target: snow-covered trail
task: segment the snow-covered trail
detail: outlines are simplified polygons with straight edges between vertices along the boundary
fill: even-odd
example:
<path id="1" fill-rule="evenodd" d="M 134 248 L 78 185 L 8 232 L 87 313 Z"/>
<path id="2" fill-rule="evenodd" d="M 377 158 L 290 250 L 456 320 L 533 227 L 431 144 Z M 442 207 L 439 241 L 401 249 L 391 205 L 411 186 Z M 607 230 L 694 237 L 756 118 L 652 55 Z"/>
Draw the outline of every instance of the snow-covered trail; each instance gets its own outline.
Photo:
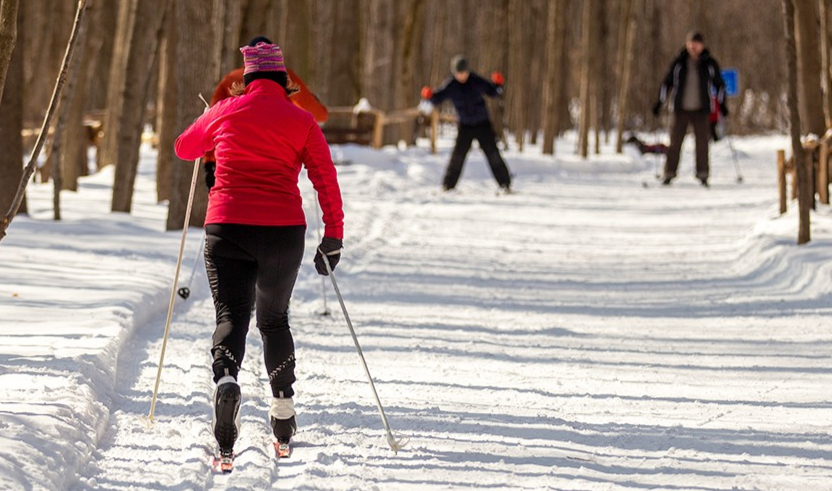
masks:
<path id="1" fill-rule="evenodd" d="M 165 207 L 154 202 L 152 153 L 145 151 L 131 216 L 108 213 L 110 173 L 86 177 L 79 193 L 63 193 L 65 221 L 50 223 L 51 187 L 33 186 L 29 197 L 34 219 L 18 219 L 0 248 L 0 489 L 137 490 L 268 489 L 333 490 L 362 489 L 429 490 L 470 488 L 620 490 L 832 489 L 832 399 L 830 395 L 832 336 L 827 328 L 832 302 L 832 218 L 826 205 L 813 214 L 813 242 L 795 248 L 796 213 L 776 217 L 773 150 L 786 146 L 783 137 L 737 139 L 745 184 L 737 185 L 730 152 L 723 143 L 712 148 L 712 189 L 702 189 L 690 175 L 690 151 L 686 151 L 679 178 L 669 189 L 654 185 L 652 160 L 642 164 L 610 153 L 584 161 L 570 155 L 572 141 L 559 140 L 556 161 L 534 151 L 506 153 L 518 194 L 498 197 L 479 150 L 472 151 L 457 192 L 442 193 L 437 190 L 448 153 L 448 140 L 437 157 L 422 148 L 340 149 L 351 164 L 339 168 L 347 212 L 346 254 L 336 273 L 394 432 L 410 442 L 396 457 L 389 451 L 371 394 L 330 286 L 326 284 L 330 316 L 322 316 L 321 281 L 310 265 L 316 230 L 307 230 L 308 250 L 291 305 L 298 360 L 297 404 L 300 428 L 292 459 L 273 460 L 266 417 L 268 395 L 259 339 L 253 324 L 241 379 L 244 401 L 236 471 L 229 476 L 211 476 L 207 463 L 214 444 L 209 428 L 211 387 L 208 352 L 214 312 L 201 267 L 187 301 L 177 300 L 154 426 L 145 424 L 160 351 L 169 284 L 179 240 L 178 233 L 162 233 Z M 199 231 L 190 232 L 185 266 L 189 270 L 199 242 Z M 309 198 L 306 216 L 315 216 Z"/>
<path id="2" fill-rule="evenodd" d="M 211 385 L 207 349 L 213 317 L 205 286 L 177 306 L 155 424 L 150 430 L 144 425 L 160 347 L 156 328 L 138 329 L 120 358 L 110 428 L 75 489 L 322 489 L 455 489 L 471 487 L 505 489 L 832 489 L 832 399 L 829 395 L 832 336 L 826 328 L 832 295 L 826 222 L 815 223 L 816 242 L 796 253 L 780 231 L 796 229 L 782 220 L 770 220 L 774 195 L 767 149 L 748 141 L 744 185 L 734 184 L 730 154 L 715 152 L 713 188 L 706 190 L 684 175 L 670 188 L 641 188 L 642 174 L 631 172 L 596 174 L 557 173 L 522 155 L 508 154 L 519 194 L 495 197 L 479 156 L 473 153 L 458 193 L 438 194 L 434 187 L 444 159 L 413 151 L 386 167 L 355 165 L 340 169 L 347 210 L 346 255 L 336 272 L 394 432 L 410 442 L 396 457 L 387 449 L 381 424 L 334 297 L 328 288 L 330 316 L 321 316 L 320 277 L 302 272 L 291 308 L 298 358 L 297 401 L 300 429 L 293 458 L 278 462 L 271 458 L 266 418 L 268 391 L 263 374 L 259 340 L 253 325 L 243 375 L 243 426 L 236 471 L 229 476 L 210 476 L 207 463 L 213 444 L 209 429 Z"/>

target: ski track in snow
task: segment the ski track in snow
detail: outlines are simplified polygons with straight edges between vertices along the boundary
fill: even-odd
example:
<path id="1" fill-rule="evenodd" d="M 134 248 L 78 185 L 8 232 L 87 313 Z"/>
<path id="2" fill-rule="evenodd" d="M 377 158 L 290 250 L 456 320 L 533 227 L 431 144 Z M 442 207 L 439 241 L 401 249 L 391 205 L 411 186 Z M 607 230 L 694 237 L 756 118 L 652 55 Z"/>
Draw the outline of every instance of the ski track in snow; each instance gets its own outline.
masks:
<path id="1" fill-rule="evenodd" d="M 829 317 L 832 298 L 832 223 L 825 208 L 813 216 L 813 243 L 796 249 L 796 213 L 775 219 L 774 152 L 785 140 L 751 138 L 737 141 L 746 183 L 735 185 L 732 158 L 724 145 L 712 148 L 713 188 L 704 190 L 683 172 L 692 166 L 687 149 L 678 180 L 669 188 L 640 186 L 653 162 L 638 166 L 614 156 L 593 160 L 594 172 L 576 172 L 582 163 L 564 155 L 557 166 L 537 154 L 506 153 L 518 194 L 497 197 L 479 149 L 472 149 L 457 192 L 437 192 L 448 150 L 432 157 L 423 149 L 375 151 L 346 147 L 343 153 L 355 164 L 339 168 L 346 209 L 345 256 L 336 274 L 394 433 L 409 442 L 395 457 L 387 446 L 379 417 L 331 286 L 325 282 L 330 316 L 321 316 L 321 280 L 310 267 L 316 236 L 312 223 L 307 231 L 308 251 L 290 308 L 298 361 L 296 390 L 299 430 L 290 459 L 274 459 L 267 419 L 269 390 L 262 362 L 262 347 L 253 322 L 242 373 L 242 427 L 233 474 L 213 475 L 208 464 L 215 446 L 210 430 L 212 385 L 209 352 L 214 307 L 200 266 L 188 300 L 177 299 L 154 425 L 146 423 L 165 323 L 160 282 L 152 282 L 156 301 L 120 346 L 112 393 L 99 401 L 103 428 L 88 462 L 67 463 L 81 470 L 76 479 L 49 489 L 94 490 L 290 489 L 295 490 L 400 489 L 429 490 L 469 488 L 631 490 L 832 489 L 832 413 Z M 182 267 L 185 279 L 197 246 L 193 237 Z M 58 274 L 50 264 L 37 274 Z"/>

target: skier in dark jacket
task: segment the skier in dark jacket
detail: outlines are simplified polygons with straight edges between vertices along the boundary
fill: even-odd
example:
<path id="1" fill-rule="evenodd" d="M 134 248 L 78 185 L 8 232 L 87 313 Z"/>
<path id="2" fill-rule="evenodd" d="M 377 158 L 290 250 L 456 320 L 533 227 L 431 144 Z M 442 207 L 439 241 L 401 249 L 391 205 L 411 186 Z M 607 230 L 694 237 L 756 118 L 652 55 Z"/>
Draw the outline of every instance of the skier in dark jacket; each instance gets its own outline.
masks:
<path id="1" fill-rule="evenodd" d="M 663 183 L 667 186 L 676 176 L 682 143 L 688 126 L 693 125 L 696 144 L 696 176 L 703 186 L 708 186 L 709 171 L 708 152 L 709 141 L 711 134 L 709 115 L 715 111 L 720 111 L 724 117 L 729 113 L 724 103 L 724 84 L 718 63 L 704 46 L 704 37 L 698 32 L 692 32 L 688 34 L 685 47 L 672 63 L 668 73 L 661 86 L 658 100 L 653 108 L 654 115 L 658 115 L 662 105 L 669 101 L 673 117 Z"/>
<path id="2" fill-rule="evenodd" d="M 457 55 L 452 59 L 451 70 L 453 74 L 434 92 L 427 86 L 422 89 L 422 98 L 430 101 L 434 106 L 450 98 L 458 115 L 458 132 L 456 142 L 443 181 L 443 190 L 449 190 L 455 188 L 461 173 L 465 159 L 474 139 L 478 141 L 489 162 L 493 175 L 502 189 L 510 193 L 511 178 L 507 167 L 498 150 L 495 135 L 483 96 L 497 97 L 502 93 L 503 77 L 498 71 L 492 74 L 491 83 L 469 69 L 467 61 L 461 56 Z"/>

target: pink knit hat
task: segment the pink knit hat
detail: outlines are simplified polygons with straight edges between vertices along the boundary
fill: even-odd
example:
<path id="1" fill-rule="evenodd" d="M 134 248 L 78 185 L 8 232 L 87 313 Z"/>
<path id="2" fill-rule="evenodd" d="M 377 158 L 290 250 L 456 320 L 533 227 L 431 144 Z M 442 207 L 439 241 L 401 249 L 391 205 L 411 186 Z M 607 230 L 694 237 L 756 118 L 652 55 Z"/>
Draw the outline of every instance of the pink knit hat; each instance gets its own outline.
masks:
<path id="1" fill-rule="evenodd" d="M 260 42 L 253 46 L 244 46 L 239 49 L 244 57 L 244 74 L 256 72 L 286 72 L 282 51 L 280 47 L 274 44 L 269 44 L 264 42 Z"/>

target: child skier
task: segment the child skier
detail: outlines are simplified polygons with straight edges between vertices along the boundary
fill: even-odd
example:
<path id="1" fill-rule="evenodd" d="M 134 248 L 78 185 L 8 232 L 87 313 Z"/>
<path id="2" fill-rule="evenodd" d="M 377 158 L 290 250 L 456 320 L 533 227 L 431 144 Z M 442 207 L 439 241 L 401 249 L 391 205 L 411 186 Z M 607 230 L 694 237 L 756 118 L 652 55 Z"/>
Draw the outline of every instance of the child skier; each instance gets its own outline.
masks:
<path id="1" fill-rule="evenodd" d="M 491 170 L 500 187 L 510 193 L 511 178 L 507 167 L 499 152 L 490 119 L 483 96 L 497 97 L 502 93 L 503 77 L 499 72 L 492 73 L 492 82 L 487 81 L 469 69 L 468 63 L 460 54 L 451 60 L 451 75 L 435 93 L 429 86 L 422 87 L 421 97 L 435 106 L 450 98 L 458 115 L 458 131 L 455 145 L 443 181 L 443 189 L 447 191 L 455 187 L 461 174 L 465 159 L 474 139 L 478 141 L 489 162 Z"/>

